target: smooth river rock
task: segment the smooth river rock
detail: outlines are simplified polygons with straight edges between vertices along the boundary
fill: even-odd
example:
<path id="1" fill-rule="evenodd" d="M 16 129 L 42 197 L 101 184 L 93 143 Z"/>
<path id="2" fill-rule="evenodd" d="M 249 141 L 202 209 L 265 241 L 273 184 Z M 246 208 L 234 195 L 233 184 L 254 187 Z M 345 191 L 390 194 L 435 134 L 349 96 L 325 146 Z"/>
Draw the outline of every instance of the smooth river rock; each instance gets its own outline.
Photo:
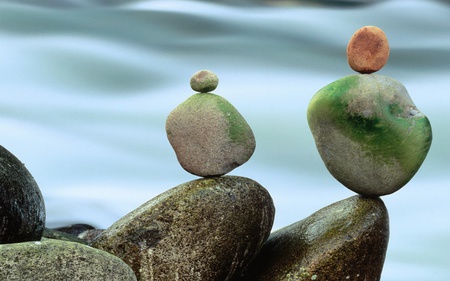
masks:
<path id="1" fill-rule="evenodd" d="M 347 47 L 347 56 L 350 67 L 354 70 L 358 72 L 367 74 L 375 72 L 381 69 L 386 63 L 389 57 L 390 49 L 387 38 L 383 30 L 375 26 L 364 26 L 356 31 L 351 38 Z"/>
<path id="2" fill-rule="evenodd" d="M 199 93 L 193 95 L 173 110 L 169 115 L 166 122 L 166 130 L 168 139 L 174 150 L 178 160 L 182 167 L 190 173 L 203 177 L 224 175 L 249 160 L 253 153 L 256 145 L 253 133 L 247 122 L 232 104 L 222 97 L 211 93 Z"/>
<path id="3" fill-rule="evenodd" d="M 106 252 L 78 243 L 44 238 L 42 241 L 26 242 L 0 245 L 0 280 L 17 281 L 57 281 L 78 280 L 101 281 L 109 280 L 114 281 L 136 281 L 136 277 L 130 267 L 120 259 Z"/>
<path id="4" fill-rule="evenodd" d="M 32 176 L 20 160 L 10 152 L 0 145 L 0 244 L 39 240 L 41 239 L 45 223 L 45 207 L 43 198 L 40 189 Z"/>
<path id="5" fill-rule="evenodd" d="M 332 204 L 318 211 L 307 218 L 272 233 L 260 252 L 245 272 L 244 276 L 239 281 L 304 281 L 308 280 L 325 281 L 341 281 L 345 280 L 362 281 L 376 281 L 380 280 L 389 238 L 389 222 L 387 209 L 381 199 L 364 197 L 358 195 Z"/>
<path id="6" fill-rule="evenodd" d="M 144 204 L 115 223 L 94 240 L 92 246 L 109 252 L 123 259 L 135 272 L 139 281 L 164 280 L 218 281 L 233 280 L 258 252 L 270 233 L 275 212 L 272 200 L 266 189 L 251 179 L 234 176 L 222 176 L 224 177 L 206 178 L 187 182 L 165 192 Z"/>
<path id="7" fill-rule="evenodd" d="M 318 91 L 309 104 L 307 115 L 310 128 L 320 155 L 330 173 L 346 187 L 360 194 L 370 196 L 379 196 L 393 193 L 402 187 L 413 177 L 420 167 L 429 151 L 432 139 L 432 132 L 430 123 L 426 116 L 415 106 L 404 86 L 399 82 L 389 77 L 375 74 L 361 75 L 348 76 L 331 83 Z"/>

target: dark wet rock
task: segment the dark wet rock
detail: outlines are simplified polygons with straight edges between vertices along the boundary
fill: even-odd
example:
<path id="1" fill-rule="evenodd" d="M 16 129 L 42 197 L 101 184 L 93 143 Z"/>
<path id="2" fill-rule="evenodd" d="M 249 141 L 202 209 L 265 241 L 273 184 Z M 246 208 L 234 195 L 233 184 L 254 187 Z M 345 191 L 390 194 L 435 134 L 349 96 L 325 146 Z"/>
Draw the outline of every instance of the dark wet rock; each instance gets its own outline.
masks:
<path id="1" fill-rule="evenodd" d="M 54 281 L 80 280 L 101 281 L 107 280 L 122 281 L 135 281 L 136 278 L 131 268 L 120 259 L 106 252 L 78 243 L 44 238 L 42 241 L 16 243 L 0 245 L 0 280 L 17 281 L 45 281 L 49 280 Z"/>
<path id="2" fill-rule="evenodd" d="M 75 242 L 85 244 L 89 244 L 84 240 L 77 237 L 79 236 L 76 235 L 60 231 L 53 229 L 45 228 L 43 233 L 43 237 L 50 239 L 55 239 L 59 240 Z"/>
<path id="3" fill-rule="evenodd" d="M 121 258 L 133 268 L 139 280 L 216 280 L 220 281 L 231 280 L 240 274 L 242 269 L 253 259 L 270 233 L 275 211 L 270 194 L 260 185 L 251 179 L 233 176 L 200 179 L 182 184 L 165 192 L 144 204 L 112 225 L 91 244 L 95 247 L 107 251 Z"/>
<path id="4" fill-rule="evenodd" d="M 45 209 L 43 197 L 37 184 L 32 176 L 20 160 L 2 146 L 0 146 L 0 244 L 7 243 L 14 243 L 18 242 L 40 240 L 44 231 L 45 219 Z"/>
<path id="5" fill-rule="evenodd" d="M 432 132 L 430 123 L 426 116 L 416 107 L 404 86 L 399 82 L 389 77 L 376 74 L 367 75 L 353 75 L 342 78 L 326 86 L 317 92 L 310 102 L 308 109 L 308 122 L 320 155 L 330 173 L 340 182 L 348 188 L 360 194 L 370 196 L 379 196 L 393 193 L 403 187 L 415 174 L 422 164 L 430 148 L 432 139 Z"/>
<path id="6" fill-rule="evenodd" d="M 193 95 L 173 110 L 169 115 L 166 121 L 166 130 L 168 139 L 176 154 L 178 161 L 183 168 L 190 173 L 203 177 L 224 175 L 248 161 L 254 152 L 256 145 L 255 139 L 252 130 L 246 121 L 233 105 L 222 97 L 211 93 L 199 93 Z"/>
<path id="7" fill-rule="evenodd" d="M 318 211 L 307 218 L 272 233 L 260 252 L 244 274 L 242 281 L 258 280 L 271 281 L 304 281 L 308 280 L 325 281 L 340 281 L 344 280 L 369 281 L 380 280 L 389 238 L 389 222 L 387 210 L 382 200 L 378 198 L 367 198 L 360 196 L 354 196 L 328 206 Z"/>
<path id="8" fill-rule="evenodd" d="M 91 230 L 96 228 L 92 226 L 87 224 L 70 224 L 72 225 L 68 225 L 55 228 L 53 229 L 62 232 L 63 232 L 74 235 L 78 235 L 86 231 L 87 230 Z"/>

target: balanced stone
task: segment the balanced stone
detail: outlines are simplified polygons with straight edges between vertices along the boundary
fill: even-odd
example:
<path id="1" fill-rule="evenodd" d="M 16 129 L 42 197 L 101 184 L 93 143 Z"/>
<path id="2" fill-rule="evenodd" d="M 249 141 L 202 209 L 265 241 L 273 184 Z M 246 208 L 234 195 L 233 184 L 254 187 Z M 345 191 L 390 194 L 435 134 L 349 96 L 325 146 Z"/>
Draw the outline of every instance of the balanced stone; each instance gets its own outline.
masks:
<path id="1" fill-rule="evenodd" d="M 250 127 L 235 107 L 222 97 L 211 93 L 199 93 L 193 95 L 181 104 L 170 113 L 166 122 L 166 130 L 168 139 L 174 150 L 181 166 L 190 173 L 203 177 L 224 175 L 247 161 L 252 156 L 256 145 L 254 136 Z"/>
<path id="2" fill-rule="evenodd" d="M 45 281 L 49 280 L 56 281 L 79 280 L 104 281 L 104 280 L 125 281 L 135 281 L 136 277 L 130 267 L 120 259 L 106 252 L 78 243 L 44 238 L 42 241 L 28 242 L 0 245 L 0 280 L 17 281 Z"/>
<path id="3" fill-rule="evenodd" d="M 431 125 L 427 118 L 414 104 L 405 88 L 400 82 L 385 76 L 374 74 L 368 75 L 351 75 L 338 80 L 322 88 L 312 99 L 309 105 L 307 115 L 309 125 L 313 135 L 320 155 L 330 173 L 340 182 L 348 188 L 360 194 L 370 196 L 379 196 L 393 193 L 402 187 L 411 179 L 421 166 L 429 150 L 432 139 Z"/>
<path id="4" fill-rule="evenodd" d="M 354 70 L 361 73 L 366 73 L 366 74 L 375 72 L 381 69 L 386 63 L 389 57 L 390 50 L 387 38 L 383 30 L 375 26 L 365 26 L 355 32 L 348 43 L 347 50 L 347 56 L 350 67 Z"/>
<path id="5" fill-rule="evenodd" d="M 220 281 L 231 280 L 240 274 L 242 269 L 255 257 L 270 233 L 274 216 L 274 208 L 272 200 L 267 190 L 251 179 L 233 176 L 222 176 L 224 177 L 204 178 L 182 184 L 159 195 L 124 217 L 107 229 L 91 244 L 95 247 L 107 251 L 119 257 L 132 267 L 139 280 L 190 280 L 194 281 L 215 280 Z"/>
<path id="6" fill-rule="evenodd" d="M 245 272 L 241 281 L 305 281 L 309 280 L 324 281 L 340 281 L 344 280 L 365 281 L 376 281 L 380 280 L 389 238 L 389 222 L 387 209 L 381 199 L 358 196 L 354 196 L 347 199 L 337 202 L 318 211 L 307 218 L 272 233 L 260 252 Z"/>
<path id="7" fill-rule="evenodd" d="M 32 176 L 20 160 L 10 152 L 0 145 L 0 244 L 39 240 L 41 239 L 45 223 L 45 210 L 44 201 L 40 189 Z"/>
<path id="8" fill-rule="evenodd" d="M 210 92 L 216 89 L 218 85 L 219 80 L 216 74 L 211 71 L 207 70 L 202 70 L 197 72 L 192 76 L 190 81 L 190 85 L 193 90 L 201 93 L 205 93 Z"/>

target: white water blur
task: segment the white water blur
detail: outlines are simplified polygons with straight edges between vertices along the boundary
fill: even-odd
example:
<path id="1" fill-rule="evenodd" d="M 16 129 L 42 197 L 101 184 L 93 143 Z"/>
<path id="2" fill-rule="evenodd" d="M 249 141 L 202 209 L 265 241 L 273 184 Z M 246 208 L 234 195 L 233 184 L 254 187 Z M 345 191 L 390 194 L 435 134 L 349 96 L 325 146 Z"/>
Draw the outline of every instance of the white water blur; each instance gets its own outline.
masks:
<path id="1" fill-rule="evenodd" d="M 165 135 L 164 124 L 169 112 L 193 93 L 189 86 L 190 75 L 201 69 L 212 69 L 220 78 L 219 86 L 215 92 L 229 100 L 249 122 L 256 136 L 257 148 L 251 160 L 230 174 L 252 178 L 267 188 L 273 197 L 277 210 L 274 230 L 304 218 L 322 207 L 353 195 L 327 172 L 317 152 L 306 122 L 306 107 L 313 94 L 326 84 L 352 73 L 346 62 L 345 47 L 353 32 L 364 25 L 377 25 L 386 31 L 391 47 L 391 58 L 379 73 L 393 77 L 405 85 L 419 109 L 427 115 L 432 123 L 434 136 L 432 148 L 421 169 L 408 185 L 395 194 L 383 197 L 390 214 L 391 235 L 382 280 L 424 280 L 433 281 L 450 279 L 448 252 L 450 248 L 449 196 L 450 140 L 449 127 L 450 21 L 448 4 L 436 1 L 385 1 L 378 4 L 342 8 L 322 6 L 294 6 L 280 7 L 251 5 L 242 7 L 195 1 L 124 1 L 119 5 L 89 7 L 89 1 L 84 1 L 82 7 L 73 7 L 76 2 L 65 1 L 56 9 L 50 0 L 40 6 L 6 1 L 0 4 L 0 143 L 24 162 L 39 184 L 46 201 L 47 225 L 51 227 L 72 223 L 88 223 L 104 229 L 127 213 L 158 194 L 181 183 L 196 179 L 180 167 Z"/>

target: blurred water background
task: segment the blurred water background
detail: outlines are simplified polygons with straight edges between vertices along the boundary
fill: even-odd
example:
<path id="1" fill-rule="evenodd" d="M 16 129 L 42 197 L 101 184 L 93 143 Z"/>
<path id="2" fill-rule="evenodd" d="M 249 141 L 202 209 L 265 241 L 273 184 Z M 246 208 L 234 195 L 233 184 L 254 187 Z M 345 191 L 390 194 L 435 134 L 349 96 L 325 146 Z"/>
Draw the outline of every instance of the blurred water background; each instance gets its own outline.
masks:
<path id="1" fill-rule="evenodd" d="M 379 73 L 393 77 L 405 85 L 416 104 L 429 118 L 433 126 L 434 140 L 428 157 L 415 177 L 401 191 L 383 198 L 390 214 L 391 235 L 382 280 L 389 281 L 410 280 L 450 280 L 450 224 L 449 220 L 450 118 L 450 4 L 444 1 L 250 1 L 181 1 L 21 0 L 2 0 L 0 4 L 0 143 L 24 162 L 37 181 L 45 198 L 48 227 L 54 227 L 74 223 L 88 223 L 103 229 L 159 193 L 184 182 L 196 179 L 180 167 L 165 135 L 165 120 L 169 112 L 193 93 L 189 85 L 191 74 L 202 69 L 212 69 L 221 79 L 216 93 L 226 98 L 241 112 L 253 129 L 258 146 L 250 161 L 230 173 L 255 179 L 270 191 L 277 209 L 274 230 L 304 218 L 322 207 L 353 195 L 327 172 L 317 152 L 306 121 L 306 108 L 313 94 L 330 82 L 353 73 L 346 63 L 345 48 L 352 34 L 363 25 L 377 25 L 386 32 L 391 46 L 390 61 Z"/>

